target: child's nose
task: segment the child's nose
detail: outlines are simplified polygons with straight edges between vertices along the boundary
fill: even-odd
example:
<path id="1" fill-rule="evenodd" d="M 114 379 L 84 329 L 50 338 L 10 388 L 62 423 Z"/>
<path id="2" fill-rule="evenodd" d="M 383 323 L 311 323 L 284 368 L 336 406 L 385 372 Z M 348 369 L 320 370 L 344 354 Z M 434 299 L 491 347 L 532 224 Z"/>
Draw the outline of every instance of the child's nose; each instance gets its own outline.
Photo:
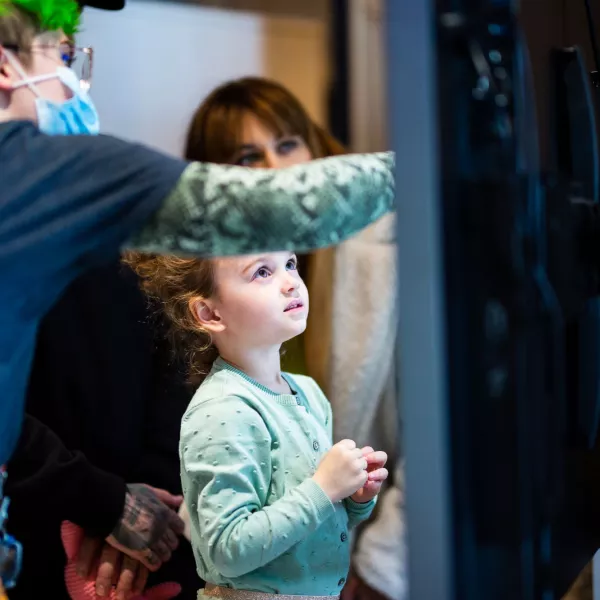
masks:
<path id="1" fill-rule="evenodd" d="M 298 287 L 299 286 L 299 282 L 295 279 L 288 277 L 288 279 L 284 282 L 283 289 L 284 293 L 291 293 L 295 291 Z"/>

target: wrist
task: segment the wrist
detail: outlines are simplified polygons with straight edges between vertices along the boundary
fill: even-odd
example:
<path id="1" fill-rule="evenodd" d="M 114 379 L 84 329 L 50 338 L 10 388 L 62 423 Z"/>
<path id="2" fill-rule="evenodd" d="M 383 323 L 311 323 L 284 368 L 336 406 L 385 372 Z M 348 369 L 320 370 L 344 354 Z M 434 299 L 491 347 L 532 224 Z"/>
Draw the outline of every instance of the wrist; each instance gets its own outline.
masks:
<path id="1" fill-rule="evenodd" d="M 334 504 L 340 501 L 341 499 L 337 497 L 337 495 L 332 492 L 328 488 L 328 487 L 322 480 L 316 472 L 312 479 L 321 489 L 328 498 Z"/>
<path id="2" fill-rule="evenodd" d="M 349 499 L 355 503 L 358 504 L 363 505 L 372 502 L 373 498 L 355 498 L 355 494 L 353 494 Z"/>

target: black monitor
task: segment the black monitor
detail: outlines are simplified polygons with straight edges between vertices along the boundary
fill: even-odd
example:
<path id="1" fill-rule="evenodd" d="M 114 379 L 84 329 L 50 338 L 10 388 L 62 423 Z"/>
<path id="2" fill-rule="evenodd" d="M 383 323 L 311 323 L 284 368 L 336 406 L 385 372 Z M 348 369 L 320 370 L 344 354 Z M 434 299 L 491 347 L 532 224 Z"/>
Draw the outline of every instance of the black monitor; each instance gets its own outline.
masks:
<path id="1" fill-rule="evenodd" d="M 598 155 L 592 80 L 577 47 L 549 52 L 547 64 L 553 82 L 549 99 L 551 164 L 542 171 L 535 114 L 535 96 L 526 42 L 519 26 L 518 2 L 506 0 L 388 0 L 387 9 L 392 144 L 397 153 L 401 402 L 403 407 L 410 596 L 411 600 L 558 600 L 600 546 L 600 461 L 597 440 L 600 404 L 600 320 L 599 295 L 600 229 L 598 225 Z"/>

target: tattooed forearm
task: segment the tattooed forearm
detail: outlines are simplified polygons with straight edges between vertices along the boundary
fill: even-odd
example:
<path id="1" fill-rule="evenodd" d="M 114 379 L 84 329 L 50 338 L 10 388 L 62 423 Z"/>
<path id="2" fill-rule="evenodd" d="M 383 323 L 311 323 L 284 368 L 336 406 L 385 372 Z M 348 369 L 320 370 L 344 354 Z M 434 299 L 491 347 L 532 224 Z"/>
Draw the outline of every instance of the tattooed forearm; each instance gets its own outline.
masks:
<path id="1" fill-rule="evenodd" d="M 390 153 L 338 156 L 279 170 L 265 170 L 209 164 L 193 164 L 186 170 L 172 194 L 154 217 L 127 246 L 131 249 L 146 252 L 210 256 L 220 256 L 289 249 L 300 252 L 336 244 L 365 227 L 391 210 L 394 204 L 394 154 Z"/>
<path id="2" fill-rule="evenodd" d="M 169 510 L 155 495 L 150 489 L 142 485 L 130 485 L 127 492 L 123 516 L 112 534 L 119 543 L 133 550 L 140 550 L 153 545 L 163 537 L 168 526 L 169 516 Z"/>
<path id="3" fill-rule="evenodd" d="M 131 484 L 127 486 L 127 491 L 123 513 L 120 520 L 107 540 L 112 545 L 133 557 L 141 560 L 151 568 L 158 566 L 162 562 L 169 560 L 172 550 L 178 545 L 177 537 L 183 530 L 183 525 L 174 511 L 163 503 L 150 488 L 142 484 Z"/>

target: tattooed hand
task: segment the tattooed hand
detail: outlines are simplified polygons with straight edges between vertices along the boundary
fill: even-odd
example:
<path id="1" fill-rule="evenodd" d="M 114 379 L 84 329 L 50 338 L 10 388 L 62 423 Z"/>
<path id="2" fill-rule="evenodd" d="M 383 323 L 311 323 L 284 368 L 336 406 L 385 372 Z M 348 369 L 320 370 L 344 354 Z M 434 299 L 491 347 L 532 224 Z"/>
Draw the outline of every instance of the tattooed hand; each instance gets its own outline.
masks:
<path id="1" fill-rule="evenodd" d="M 182 501 L 182 497 L 176 497 L 162 490 L 158 490 L 143 484 L 129 484 L 127 488 L 124 510 L 121 519 L 107 540 L 110 545 L 133 558 L 138 560 L 151 571 L 156 571 L 162 564 L 170 559 L 172 551 L 178 547 L 178 536 L 182 534 L 184 529 L 184 523 L 177 515 L 174 509 L 178 508 Z"/>

